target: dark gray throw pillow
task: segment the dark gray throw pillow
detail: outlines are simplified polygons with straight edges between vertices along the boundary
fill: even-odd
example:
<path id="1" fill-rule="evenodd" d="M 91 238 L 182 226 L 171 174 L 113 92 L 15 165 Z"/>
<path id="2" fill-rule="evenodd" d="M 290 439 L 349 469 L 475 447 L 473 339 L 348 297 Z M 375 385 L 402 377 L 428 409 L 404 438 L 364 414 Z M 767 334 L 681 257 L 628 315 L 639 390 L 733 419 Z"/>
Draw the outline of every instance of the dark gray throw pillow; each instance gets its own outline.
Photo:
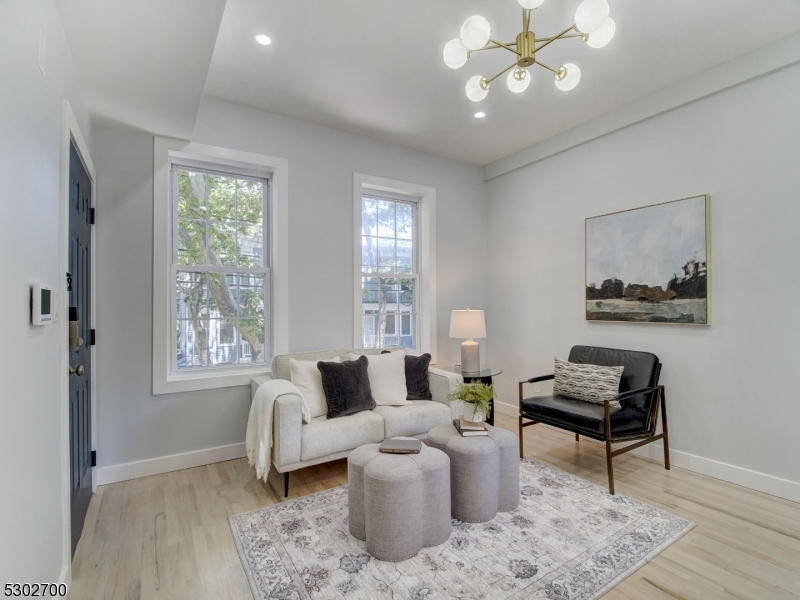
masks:
<path id="1" fill-rule="evenodd" d="M 428 353 L 417 356 L 405 355 L 405 373 L 407 392 L 407 400 L 432 400 L 432 395 L 429 385 L 429 377 L 428 370 L 432 356 Z M 380 353 L 385 354 L 392 352 L 388 350 L 385 350 Z"/>
<path id="2" fill-rule="evenodd" d="M 366 356 L 361 356 L 358 360 L 339 363 L 320 361 L 317 365 L 321 375 L 322 385 L 325 394 L 328 407 L 327 419 L 331 419 L 356 413 L 365 410 L 371 410 L 376 407 L 376 403 L 372 396 L 368 375 L 368 360 Z"/>
<path id="3" fill-rule="evenodd" d="M 407 400 L 431 400 L 432 396 L 429 384 L 429 377 L 428 370 L 432 356 L 428 353 L 418 356 L 405 355 L 405 372 L 407 392 Z"/>

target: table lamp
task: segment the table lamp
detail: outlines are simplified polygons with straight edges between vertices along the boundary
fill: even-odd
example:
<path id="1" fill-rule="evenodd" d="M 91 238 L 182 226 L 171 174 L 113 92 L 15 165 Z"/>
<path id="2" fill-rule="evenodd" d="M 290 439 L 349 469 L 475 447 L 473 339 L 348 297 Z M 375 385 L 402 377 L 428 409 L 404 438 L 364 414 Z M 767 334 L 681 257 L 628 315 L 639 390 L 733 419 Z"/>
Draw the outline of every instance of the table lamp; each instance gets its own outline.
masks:
<path id="1" fill-rule="evenodd" d="M 480 370 L 479 344 L 473 338 L 486 338 L 484 310 L 471 310 L 468 306 L 465 310 L 451 310 L 450 338 L 467 338 L 461 345 L 461 374 L 478 374 Z"/>

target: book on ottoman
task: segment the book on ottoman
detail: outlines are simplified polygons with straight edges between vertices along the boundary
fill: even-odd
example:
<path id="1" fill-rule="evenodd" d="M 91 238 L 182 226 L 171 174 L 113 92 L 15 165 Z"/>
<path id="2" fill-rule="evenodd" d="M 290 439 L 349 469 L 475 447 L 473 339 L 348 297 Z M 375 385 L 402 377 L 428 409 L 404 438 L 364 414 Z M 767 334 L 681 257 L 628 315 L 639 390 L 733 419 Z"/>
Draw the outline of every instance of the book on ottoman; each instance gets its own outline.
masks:
<path id="1" fill-rule="evenodd" d="M 417 439 L 395 439 L 394 438 L 384 440 L 379 447 L 379 451 L 385 453 L 408 454 L 419 454 L 422 447 L 422 442 Z"/>
<path id="2" fill-rule="evenodd" d="M 480 430 L 472 429 L 462 429 L 461 424 L 461 419 L 458 420 L 454 419 L 453 424 L 458 432 L 464 437 L 481 436 L 488 436 L 488 430 L 484 428 Z"/>

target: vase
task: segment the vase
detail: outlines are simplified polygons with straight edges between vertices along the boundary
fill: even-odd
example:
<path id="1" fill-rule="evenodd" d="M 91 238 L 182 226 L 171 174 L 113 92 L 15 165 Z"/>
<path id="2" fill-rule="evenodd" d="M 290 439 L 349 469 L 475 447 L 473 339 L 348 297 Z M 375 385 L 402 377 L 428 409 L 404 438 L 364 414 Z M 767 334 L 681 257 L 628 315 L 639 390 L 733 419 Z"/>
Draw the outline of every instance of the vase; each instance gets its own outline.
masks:
<path id="1" fill-rule="evenodd" d="M 480 410 L 476 410 L 475 404 L 465 402 L 464 405 L 463 417 L 466 421 L 475 422 L 484 422 L 485 416 Z"/>

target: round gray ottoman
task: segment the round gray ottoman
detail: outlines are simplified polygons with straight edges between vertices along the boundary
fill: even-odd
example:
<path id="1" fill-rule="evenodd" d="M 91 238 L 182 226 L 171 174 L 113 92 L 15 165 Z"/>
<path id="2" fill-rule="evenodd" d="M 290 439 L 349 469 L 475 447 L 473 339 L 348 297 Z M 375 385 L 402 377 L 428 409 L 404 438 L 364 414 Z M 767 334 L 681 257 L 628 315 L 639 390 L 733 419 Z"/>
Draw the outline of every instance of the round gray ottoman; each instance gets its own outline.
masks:
<path id="1" fill-rule="evenodd" d="M 368 552 L 376 559 L 395 562 L 412 558 L 424 547 L 442 544 L 449 538 L 451 526 L 450 505 L 450 461 L 446 453 L 423 445 L 420 454 L 392 454 L 379 452 L 379 444 L 368 444 L 355 449 L 348 458 L 349 530 L 355 538 L 366 541 Z"/>
<path id="2" fill-rule="evenodd" d="M 427 438 L 429 445 L 447 453 L 451 462 L 451 500 L 452 516 L 460 521 L 478 523 L 492 520 L 498 511 L 504 512 L 515 509 L 519 503 L 519 441 L 516 435 L 505 429 L 487 425 L 488 436 L 463 437 L 452 424 L 438 426 L 430 431 Z"/>

